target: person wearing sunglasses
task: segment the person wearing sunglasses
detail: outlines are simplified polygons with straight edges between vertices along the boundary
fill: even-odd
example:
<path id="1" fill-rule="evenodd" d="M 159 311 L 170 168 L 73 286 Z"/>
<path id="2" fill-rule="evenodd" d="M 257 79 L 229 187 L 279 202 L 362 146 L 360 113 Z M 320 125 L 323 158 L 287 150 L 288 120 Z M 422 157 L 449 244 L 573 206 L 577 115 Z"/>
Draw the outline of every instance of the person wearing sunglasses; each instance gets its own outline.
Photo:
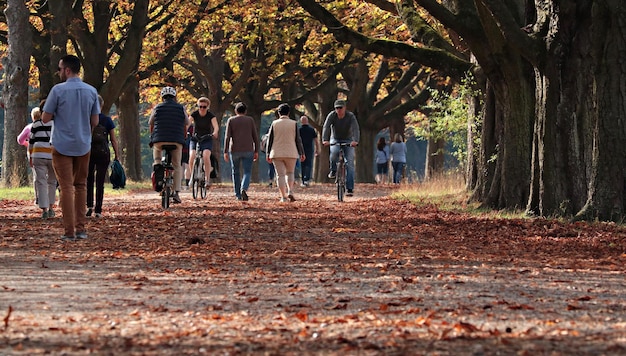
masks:
<path id="1" fill-rule="evenodd" d="M 213 168 L 211 164 L 211 153 L 213 144 L 213 140 L 218 138 L 218 124 L 215 115 L 209 111 L 210 101 L 207 97 L 200 97 L 197 101 L 197 109 L 189 116 L 194 126 L 194 136 L 192 136 L 189 152 L 189 162 L 190 172 L 193 172 L 193 164 L 195 161 L 197 140 L 200 140 L 200 147 L 205 168 L 205 186 L 208 190 L 210 186 L 210 174 Z"/>

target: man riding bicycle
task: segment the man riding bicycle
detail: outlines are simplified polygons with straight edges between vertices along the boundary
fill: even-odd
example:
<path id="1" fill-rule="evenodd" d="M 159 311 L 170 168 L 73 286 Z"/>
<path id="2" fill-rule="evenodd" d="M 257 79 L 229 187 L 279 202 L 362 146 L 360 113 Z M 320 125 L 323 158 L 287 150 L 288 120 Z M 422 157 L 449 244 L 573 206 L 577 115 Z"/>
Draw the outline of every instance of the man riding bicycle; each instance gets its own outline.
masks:
<path id="1" fill-rule="evenodd" d="M 330 172 L 328 177 L 332 179 L 336 178 L 337 164 L 340 149 L 343 153 L 346 160 L 346 180 L 347 196 L 352 196 L 354 188 L 354 164 L 355 152 L 354 147 L 357 146 L 360 138 L 360 130 L 358 122 L 355 115 L 351 112 L 346 110 L 346 102 L 343 100 L 336 100 L 334 104 L 335 110 L 327 115 L 326 119 L 323 126 L 322 137 L 322 142 L 324 146 L 330 146 Z M 333 145 L 337 143 L 349 143 L 351 146 L 345 146 Z"/>
<path id="2" fill-rule="evenodd" d="M 183 106 L 176 102 L 176 90 L 168 86 L 161 89 L 161 97 L 163 101 L 154 108 L 149 119 L 149 123 L 151 135 L 151 142 L 153 145 L 153 167 L 161 163 L 163 145 L 175 145 L 176 149 L 172 153 L 172 164 L 174 168 L 174 187 L 175 193 L 173 196 L 173 203 L 182 203 L 179 195 L 182 185 L 182 177 L 183 175 L 181 163 L 182 153 L 182 147 L 185 142 L 185 137 L 187 129 L 190 123 L 189 116 Z"/>

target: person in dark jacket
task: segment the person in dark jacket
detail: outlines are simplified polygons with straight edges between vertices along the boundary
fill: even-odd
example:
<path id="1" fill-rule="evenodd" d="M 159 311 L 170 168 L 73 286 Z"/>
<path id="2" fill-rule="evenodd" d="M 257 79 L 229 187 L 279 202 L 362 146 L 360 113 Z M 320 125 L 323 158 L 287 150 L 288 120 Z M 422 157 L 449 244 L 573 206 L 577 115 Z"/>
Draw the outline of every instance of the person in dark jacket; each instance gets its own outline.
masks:
<path id="1" fill-rule="evenodd" d="M 309 121 L 307 116 L 301 116 L 300 120 L 302 125 L 299 130 L 304 150 L 305 158 L 301 163 L 301 178 L 302 180 L 301 187 L 308 187 L 312 178 L 312 173 L 314 157 L 317 157 L 320 151 L 320 146 L 317 133 L 315 129 L 309 125 Z"/>
<path id="2" fill-rule="evenodd" d="M 160 164 L 162 156 L 162 145 L 175 145 L 176 149 L 172 153 L 172 164 L 174 168 L 174 188 L 175 192 L 173 199 L 173 203 L 182 203 L 179 194 L 182 187 L 182 179 L 183 175 L 181 162 L 182 156 L 182 147 L 185 142 L 186 131 L 190 123 L 189 116 L 183 106 L 176 102 L 176 90 L 168 86 L 161 89 L 161 97 L 163 101 L 154 108 L 149 119 L 149 123 L 151 135 L 151 141 L 153 145 L 153 155 L 154 165 Z"/>
<path id="3" fill-rule="evenodd" d="M 118 145 L 114 130 L 116 126 L 111 118 L 101 112 L 99 115 L 99 120 L 98 125 L 92 131 L 92 146 L 89 163 L 89 171 L 87 179 L 87 209 L 86 216 L 93 216 L 101 219 L 104 194 L 104 188 L 106 175 L 110 162 L 110 154 L 109 141 L 114 151 L 114 160 L 118 160 Z M 94 133 L 100 130 L 106 133 L 102 142 L 94 139 Z M 101 109 L 104 103 L 102 96 L 97 95 Z M 94 185 L 95 187 L 95 210 L 94 207 Z"/>

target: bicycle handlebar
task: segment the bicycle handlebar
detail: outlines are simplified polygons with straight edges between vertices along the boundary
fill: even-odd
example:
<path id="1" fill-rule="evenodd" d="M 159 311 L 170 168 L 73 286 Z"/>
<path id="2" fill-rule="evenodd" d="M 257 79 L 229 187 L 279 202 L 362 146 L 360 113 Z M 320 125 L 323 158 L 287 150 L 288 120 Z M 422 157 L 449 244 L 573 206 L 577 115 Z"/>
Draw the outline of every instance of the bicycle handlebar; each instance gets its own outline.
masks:
<path id="1" fill-rule="evenodd" d="M 200 142 L 202 142 L 208 139 L 212 139 L 213 135 L 214 134 L 207 134 L 202 136 L 198 136 L 198 135 L 194 133 L 192 137 L 195 141 Z"/>
<path id="2" fill-rule="evenodd" d="M 329 144 L 330 146 L 334 146 L 347 147 L 351 146 L 351 142 L 337 142 Z"/>

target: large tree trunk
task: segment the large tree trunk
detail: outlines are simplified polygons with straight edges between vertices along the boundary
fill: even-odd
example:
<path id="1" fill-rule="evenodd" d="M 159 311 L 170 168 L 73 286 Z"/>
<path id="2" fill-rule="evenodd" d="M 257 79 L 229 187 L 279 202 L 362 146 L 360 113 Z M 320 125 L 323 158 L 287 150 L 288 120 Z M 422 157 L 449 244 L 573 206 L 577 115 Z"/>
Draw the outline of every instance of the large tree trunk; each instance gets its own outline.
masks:
<path id="1" fill-rule="evenodd" d="M 482 135 L 477 185 L 472 198 L 481 201 L 484 206 L 497 209 L 519 209 L 527 206 L 531 180 L 532 138 L 534 118 L 534 82 L 532 78 L 532 70 L 518 57 L 513 56 L 501 60 L 507 64 L 500 64 L 492 69 L 486 91 L 483 115 Z"/>
<path id="2" fill-rule="evenodd" d="M 141 151 L 140 128 L 138 114 L 139 110 L 138 106 L 139 98 L 139 83 L 136 77 L 129 77 L 125 89 L 120 96 L 118 109 L 119 113 L 119 148 L 122 162 L 125 168 L 127 177 L 132 180 L 139 181 L 143 179 L 142 163 L 141 158 Z"/>
<path id="3" fill-rule="evenodd" d="M 569 1 L 557 8 L 550 8 L 552 14 L 547 46 L 549 55 L 544 67 L 537 68 L 537 84 L 538 120 L 536 135 L 538 157 L 537 182 L 537 201 L 528 207 L 543 215 L 576 216 L 576 219 L 622 220 L 624 216 L 624 178 L 626 170 L 626 99 L 624 95 L 624 84 L 626 80 L 626 65 L 622 59 L 626 44 L 626 25 L 623 21 L 626 15 L 626 9 L 617 2 L 603 2 L 591 1 L 579 2 Z"/>
<path id="4" fill-rule="evenodd" d="M 513 71 L 519 70 L 523 72 L 513 76 L 505 76 L 504 80 L 496 85 L 496 93 L 500 93 L 504 97 L 497 102 L 509 104 L 501 106 L 502 113 L 500 117 L 504 119 L 502 125 L 501 138 L 499 143 L 497 163 L 501 177 L 499 189 L 494 186 L 492 192 L 499 191 L 497 195 L 490 195 L 496 199 L 493 208 L 525 208 L 527 203 L 530 190 L 531 170 L 531 147 L 534 117 L 534 87 L 533 80 L 524 75 L 524 65 L 517 67 Z M 510 85 L 516 80 L 520 81 L 515 85 Z M 533 72 L 527 69 L 526 74 Z"/>
<path id="5" fill-rule="evenodd" d="M 591 56 L 590 60 L 594 68 L 592 82 L 595 88 L 594 105 L 588 109 L 595 114 L 593 122 L 593 148 L 592 173 L 590 177 L 588 199 L 585 205 L 578 214 L 577 218 L 619 221 L 624 219 L 626 208 L 624 197 L 624 179 L 626 175 L 626 94 L 625 90 L 626 76 L 626 63 L 623 58 L 626 48 L 626 8 L 621 1 L 601 2 L 594 5 L 591 12 L 593 26 L 590 37 Z"/>
<path id="6" fill-rule="evenodd" d="M 4 71 L 4 84 L 2 100 L 5 105 L 4 132 L 4 142 L 2 158 L 2 182 L 5 187 L 23 186 L 28 184 L 27 171 L 28 166 L 24 149 L 18 146 L 16 138 L 26 124 L 30 122 L 28 110 L 28 83 L 30 63 L 31 47 L 22 44 L 31 43 L 32 36 L 29 25 L 29 13 L 23 1 L 9 0 L 5 12 L 8 29 L 8 52 L 3 61 Z"/>

